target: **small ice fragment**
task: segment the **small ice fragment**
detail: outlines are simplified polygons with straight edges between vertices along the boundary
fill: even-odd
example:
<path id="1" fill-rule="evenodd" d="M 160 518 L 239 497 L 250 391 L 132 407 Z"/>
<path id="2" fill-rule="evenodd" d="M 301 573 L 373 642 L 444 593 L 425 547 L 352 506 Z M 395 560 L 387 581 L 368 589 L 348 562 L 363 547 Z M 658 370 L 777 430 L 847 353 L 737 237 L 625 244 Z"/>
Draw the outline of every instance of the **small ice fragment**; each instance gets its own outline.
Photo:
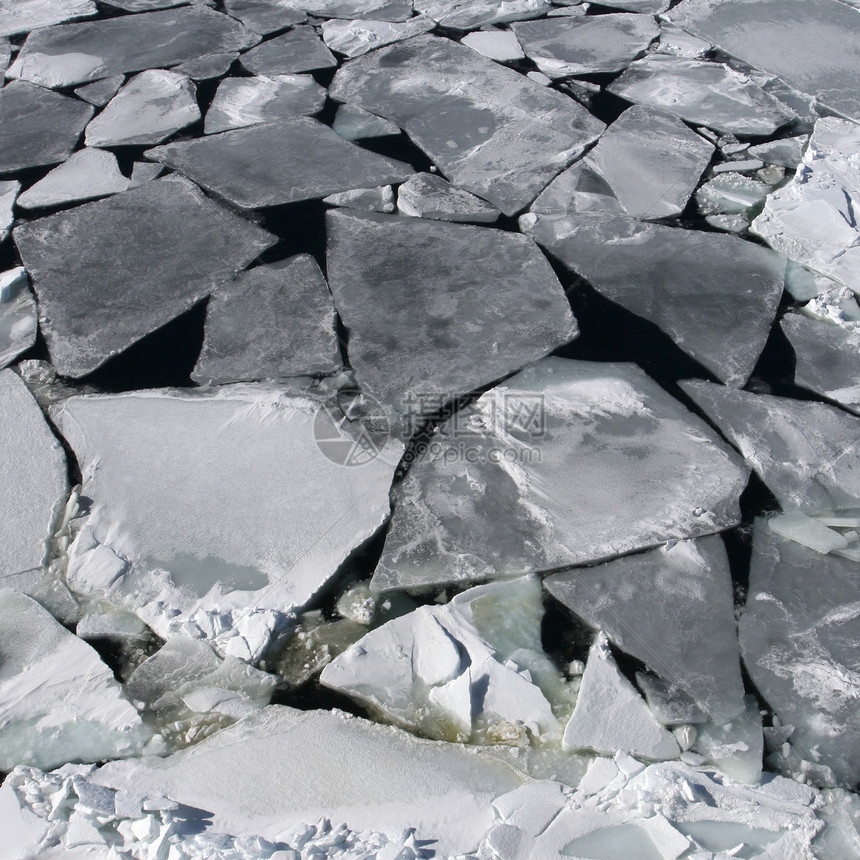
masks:
<path id="1" fill-rule="evenodd" d="M 497 220 L 500 214 L 497 209 L 474 195 L 454 186 L 438 175 L 427 173 L 421 173 L 412 177 L 399 187 L 397 195 L 397 207 L 400 214 L 408 216 L 455 222 L 491 223 Z"/>
<path id="2" fill-rule="evenodd" d="M 239 55 L 238 51 L 210 54 L 190 60 L 175 67 L 173 71 L 198 82 L 220 77 L 226 74 L 234 62 L 238 59 Z"/>
<path id="3" fill-rule="evenodd" d="M 392 213 L 395 207 L 394 200 L 394 194 L 391 184 L 374 188 L 361 188 L 337 193 L 323 198 L 323 202 L 329 205 L 361 211 L 373 211 L 385 213 Z"/>
<path id="4" fill-rule="evenodd" d="M 391 122 L 357 107 L 347 104 L 343 104 L 338 107 L 332 127 L 335 132 L 345 139 L 352 141 L 361 139 L 400 134 L 400 130 L 398 126 Z"/>
<path id="5" fill-rule="evenodd" d="M 705 215 L 725 214 L 730 215 L 739 215 L 748 213 L 763 202 L 771 189 L 767 184 L 736 172 L 733 169 L 716 175 L 698 189 L 695 196 L 699 211 Z M 728 162 L 725 166 L 733 166 L 735 162 Z"/>
<path id="6" fill-rule="evenodd" d="M 794 511 L 789 513 L 775 516 L 768 519 L 768 525 L 771 530 L 780 535 L 795 541 L 820 553 L 826 553 L 845 548 L 848 542 L 844 536 L 825 525 L 816 519 L 798 511 Z"/>
<path id="7" fill-rule="evenodd" d="M 461 43 L 473 49 L 487 57 L 498 62 L 510 62 L 523 59 L 525 55 L 514 32 L 502 30 L 472 32 L 463 37 Z"/>
<path id="8" fill-rule="evenodd" d="M 757 698 L 751 695 L 746 697 L 746 706 L 744 711 L 727 723 L 717 724 L 710 722 L 698 725 L 692 747 L 693 751 L 703 756 L 729 777 L 739 782 L 750 784 L 757 784 L 761 778 L 763 749 L 762 719 Z"/>
<path id="9" fill-rule="evenodd" d="M 328 48 L 349 58 L 356 57 L 383 46 L 408 39 L 433 29 L 435 24 L 431 19 L 421 16 L 417 16 L 402 23 L 368 20 L 329 20 L 322 23 L 322 37 Z"/>
<path id="10" fill-rule="evenodd" d="M 122 74 L 117 74 L 77 88 L 74 92 L 80 98 L 98 107 L 102 107 L 108 103 L 116 94 L 125 81 L 125 76 Z"/>

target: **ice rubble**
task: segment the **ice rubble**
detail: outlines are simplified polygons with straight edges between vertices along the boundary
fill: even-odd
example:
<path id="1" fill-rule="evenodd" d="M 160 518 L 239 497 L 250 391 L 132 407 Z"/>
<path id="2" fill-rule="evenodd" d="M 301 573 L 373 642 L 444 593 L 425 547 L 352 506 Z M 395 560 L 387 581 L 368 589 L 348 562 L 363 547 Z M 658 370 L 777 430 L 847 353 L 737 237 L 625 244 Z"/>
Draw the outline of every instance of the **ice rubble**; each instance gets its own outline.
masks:
<path id="1" fill-rule="evenodd" d="M 736 456 L 701 422 L 633 365 L 593 363 L 549 357 L 487 392 L 443 426 L 394 493 L 394 514 L 371 585 L 378 590 L 435 586 L 527 571 L 541 571 L 600 560 L 674 539 L 702 536 L 738 523 L 737 499 L 749 474 Z"/>
<path id="2" fill-rule="evenodd" d="M 202 118 L 196 99 L 196 86 L 185 76 L 172 71 L 146 70 L 130 79 L 87 127 L 85 138 L 87 146 L 108 147 L 155 144 Z"/>
<path id="3" fill-rule="evenodd" d="M 349 334 L 349 360 L 364 391 L 381 401 L 392 414 L 409 422 L 440 409 L 451 399 L 489 383 L 546 354 L 576 336 L 576 324 L 557 278 L 537 247 L 524 236 L 485 228 L 426 220 L 334 210 L 327 213 L 327 271 L 337 310 Z"/>
<path id="4" fill-rule="evenodd" d="M 623 557 L 598 566 L 556 574 L 545 580 L 545 588 L 571 611 L 593 627 L 604 631 L 614 644 L 687 693 L 706 713 L 722 724 L 741 712 L 743 705 L 743 690 L 735 625 L 732 582 L 727 555 L 720 538 L 715 536 L 663 546 L 644 554 Z"/>
<path id="5" fill-rule="evenodd" d="M 65 160 L 72 152 L 84 128 L 92 116 L 93 108 L 81 101 L 54 93 L 29 83 L 12 81 L 0 89 L 0 176 L 31 167 L 56 164 Z"/>
<path id="6" fill-rule="evenodd" d="M 202 138 L 168 144 L 145 152 L 148 158 L 159 161 L 241 208 L 257 208 L 319 198 L 332 193 L 405 180 L 414 172 L 409 165 L 355 146 L 318 121 L 307 117 L 293 118 L 215 134 Z"/>
<path id="7" fill-rule="evenodd" d="M 308 75 L 276 75 L 271 77 L 261 76 L 246 78 L 226 78 L 220 83 L 206 115 L 204 132 L 208 134 L 282 119 L 297 115 L 311 115 L 321 110 L 325 101 L 325 90 Z"/>
<path id="8" fill-rule="evenodd" d="M 397 193 L 397 207 L 399 214 L 442 221 L 490 223 L 495 222 L 500 215 L 499 211 L 479 198 L 451 184 L 437 174 L 423 173 L 412 177 L 400 186 Z"/>
<path id="9" fill-rule="evenodd" d="M 35 300 L 29 289 L 29 280 L 25 271 L 21 266 L 15 269 L 0 273 L 0 369 L 6 366 L 35 343 L 37 335 L 37 312 Z"/>
<path id="10" fill-rule="evenodd" d="M 14 35 L 75 19 L 93 16 L 97 11 L 96 4 L 91 0 L 0 0 L 0 36 Z"/>
<path id="11" fill-rule="evenodd" d="M 788 257 L 860 293 L 860 235 L 855 215 L 855 202 L 860 196 L 860 153 L 860 126 L 853 122 L 829 117 L 818 120 L 798 171 L 792 182 L 777 190 L 768 197 L 763 211 L 753 223 L 752 231 Z M 860 13 L 852 13 L 859 19 Z"/>
<path id="12" fill-rule="evenodd" d="M 313 258 L 305 253 L 280 262 L 251 269 L 217 290 L 211 297 L 207 306 L 203 347 L 192 374 L 194 380 L 202 383 L 247 381 L 338 372 L 342 365 L 335 327 L 335 311 L 326 281 Z"/>
<path id="13" fill-rule="evenodd" d="M 584 109 L 560 93 L 546 89 L 454 42 L 425 35 L 366 54 L 338 70 L 328 92 L 333 99 L 355 105 L 392 121 L 407 132 L 453 184 L 484 198 L 509 216 L 528 204 L 556 173 L 576 158 L 604 127 Z"/>
<path id="14" fill-rule="evenodd" d="M 573 20 L 552 18 L 515 24 L 513 29 L 525 53 L 543 73 L 554 79 L 571 76 L 620 71 L 627 67 L 632 60 L 641 55 L 659 33 L 659 27 L 652 16 L 622 13 L 596 16 L 583 16 Z"/>
<path id="15" fill-rule="evenodd" d="M 243 67 L 254 75 L 270 75 L 291 74 L 335 67 L 338 63 L 312 27 L 308 26 L 297 26 L 282 35 L 266 41 L 242 55 L 241 62 Z"/>
<path id="16" fill-rule="evenodd" d="M 393 442 L 369 450 L 363 462 L 344 468 L 350 448 L 362 445 L 368 432 L 358 423 L 351 429 L 334 402 L 300 395 L 285 388 L 237 386 L 206 393 L 163 391 L 70 398 L 55 408 L 54 419 L 74 449 L 84 476 L 83 493 L 93 501 L 88 529 L 80 534 L 71 557 L 79 583 L 72 587 L 86 596 L 108 595 L 111 601 L 128 607 L 163 637 L 182 632 L 212 641 L 221 652 L 254 662 L 284 629 L 289 611 L 302 606 L 322 588 L 349 553 L 373 534 L 388 516 L 388 489 L 402 448 Z M 327 431 L 333 437 L 328 448 L 318 442 Z"/>
<path id="17" fill-rule="evenodd" d="M 0 769 L 7 772 L 19 764 L 30 764 L 47 770 L 69 761 L 93 761 L 141 754 L 153 734 L 142 722 L 136 710 L 124 696 L 111 671 L 88 644 L 70 633 L 33 599 L 19 592 L 3 589 L 0 594 L 0 649 L 3 655 L 3 670 L 0 679 Z"/>
<path id="18" fill-rule="evenodd" d="M 324 22 L 322 26 L 322 37 L 328 48 L 349 58 L 356 57 L 383 46 L 408 39 L 434 29 L 435 22 L 420 15 L 402 23 L 397 23 L 369 20 L 332 20 Z"/>
<path id="19" fill-rule="evenodd" d="M 187 309 L 240 270 L 275 241 L 275 237 L 212 202 L 187 180 L 170 176 L 83 206 L 20 225 L 12 235 L 32 280 L 39 304 L 41 329 L 58 372 L 79 377 L 91 371 L 115 354 Z"/>

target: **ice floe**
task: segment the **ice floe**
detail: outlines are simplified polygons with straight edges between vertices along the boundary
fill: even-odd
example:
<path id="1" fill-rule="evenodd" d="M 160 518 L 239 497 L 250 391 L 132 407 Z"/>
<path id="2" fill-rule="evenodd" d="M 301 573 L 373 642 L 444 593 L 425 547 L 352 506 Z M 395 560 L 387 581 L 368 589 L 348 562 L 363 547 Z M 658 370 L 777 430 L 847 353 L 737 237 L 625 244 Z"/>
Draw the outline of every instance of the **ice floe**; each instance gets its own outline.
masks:
<path id="1" fill-rule="evenodd" d="M 10 229 L 14 221 L 14 205 L 20 191 L 21 183 L 16 180 L 9 180 L 7 181 L 0 181 L 0 242 L 3 242 L 9 234 Z"/>
<path id="2" fill-rule="evenodd" d="M 37 332 L 37 313 L 35 300 L 29 288 L 29 278 L 22 266 L 0 274 L 0 368 L 4 367 L 29 348 L 36 342 Z"/>
<path id="3" fill-rule="evenodd" d="M 334 67 L 338 64 L 334 57 L 311 26 L 297 26 L 286 33 L 268 40 L 242 55 L 241 62 L 244 68 L 255 75 L 275 75 L 290 74 Z"/>
<path id="4" fill-rule="evenodd" d="M 13 35 L 28 32 L 35 29 L 95 15 L 97 8 L 93 0 L 1 0 L 0 5 L 0 36 Z"/>
<path id="5" fill-rule="evenodd" d="M 408 39 L 431 30 L 435 27 L 435 22 L 421 15 L 402 23 L 368 20 L 332 20 L 324 22 L 322 26 L 322 37 L 328 48 L 349 58 L 356 57 L 383 46 Z"/>
<path id="6" fill-rule="evenodd" d="M 524 59 L 525 55 L 515 33 L 507 30 L 489 30 L 470 33 L 463 37 L 461 43 L 475 50 L 482 55 L 499 62 L 509 62 Z"/>
<path id="7" fill-rule="evenodd" d="M 387 120 L 352 105 L 343 104 L 338 106 L 332 126 L 333 130 L 345 139 L 350 141 L 389 135 L 396 135 L 400 133 L 399 127 Z"/>
<path id="8" fill-rule="evenodd" d="M 458 30 L 472 30 L 487 24 L 497 24 L 539 17 L 549 11 L 551 7 L 549 0 L 413 0 L 415 11 L 426 15 L 445 27 Z"/>
<path id="9" fill-rule="evenodd" d="M 225 0 L 224 5 L 227 13 L 240 21 L 251 31 L 265 35 L 283 30 L 292 25 L 305 23 L 307 16 L 302 10 L 280 0 Z"/>
<path id="10" fill-rule="evenodd" d="M 400 186 L 397 193 L 397 207 L 399 214 L 442 221 L 490 223 L 495 222 L 500 215 L 499 211 L 484 201 L 465 191 L 454 186 L 436 174 L 422 173 L 412 177 Z"/>

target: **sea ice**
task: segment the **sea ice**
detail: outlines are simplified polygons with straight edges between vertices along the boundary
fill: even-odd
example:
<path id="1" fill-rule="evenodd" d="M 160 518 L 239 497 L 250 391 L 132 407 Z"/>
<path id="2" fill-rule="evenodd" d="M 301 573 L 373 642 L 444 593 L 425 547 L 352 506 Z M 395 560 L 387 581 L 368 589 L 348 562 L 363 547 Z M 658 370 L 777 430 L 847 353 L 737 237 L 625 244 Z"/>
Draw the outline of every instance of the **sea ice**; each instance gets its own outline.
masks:
<path id="1" fill-rule="evenodd" d="M 20 593 L 0 589 L 0 649 L 3 655 L 3 671 L 0 680 L 0 769 L 6 772 L 21 763 L 49 769 L 70 761 L 93 761 L 139 755 L 152 736 L 134 708 L 124 697 L 110 669 L 103 663 L 93 648 L 69 632 L 32 598 Z"/>
<path id="2" fill-rule="evenodd" d="M 276 264 L 269 264 L 249 270 L 217 290 L 211 297 L 207 306 L 203 347 L 191 377 L 204 384 L 281 378 L 292 376 L 335 373 L 342 367 L 335 327 L 334 305 L 325 280 L 317 264 L 310 255 L 302 254 Z"/>
<path id="3" fill-rule="evenodd" d="M 19 355 L 31 347 L 36 342 L 37 332 L 37 313 L 35 300 L 29 289 L 29 278 L 22 266 L 0 274 L 0 369 L 11 363 Z"/>
<path id="4" fill-rule="evenodd" d="M 103 146 L 145 145 L 158 143 L 201 118 L 196 96 L 196 88 L 189 78 L 171 71 L 147 70 L 130 79 L 99 114 L 88 125 L 85 137 L 88 146 Z"/>
<path id="5" fill-rule="evenodd" d="M 670 727 L 680 727 L 684 725 L 705 722 L 708 717 L 692 699 L 681 688 L 679 684 L 671 683 L 656 675 L 636 672 L 636 683 L 644 695 L 649 708 L 660 724 Z"/>
<path id="6" fill-rule="evenodd" d="M 66 87 L 126 72 L 134 72 L 157 67 L 168 67 L 210 54 L 245 49 L 259 41 L 259 37 L 247 31 L 234 19 L 205 7 L 193 6 L 42 28 L 30 34 L 6 76 L 50 87 Z"/>
<path id="7" fill-rule="evenodd" d="M 391 185 L 385 185 L 374 188 L 358 189 L 337 193 L 324 198 L 323 203 L 333 206 L 368 212 L 392 213 L 395 209 L 395 195 Z"/>
<path id="8" fill-rule="evenodd" d="M 627 556 L 598 566 L 556 574 L 547 579 L 544 586 L 556 599 L 591 626 L 604 631 L 613 644 L 646 664 L 648 668 L 684 691 L 717 722 L 725 722 L 743 710 L 743 689 L 735 625 L 732 580 L 725 548 L 717 535 L 694 541 L 681 541 L 641 554 Z"/>
<path id="9" fill-rule="evenodd" d="M 781 327 L 795 352 L 796 360 L 795 383 L 838 402 L 855 412 L 860 412 L 860 330 L 854 330 L 799 314 L 786 314 L 781 323 Z"/>
<path id="10" fill-rule="evenodd" d="M 361 448 L 369 432 L 360 425 L 350 429 L 333 401 L 298 394 L 285 387 L 240 385 L 204 392 L 160 390 L 116 395 L 72 397 L 54 408 L 54 419 L 75 451 L 83 473 L 83 493 L 93 501 L 89 526 L 100 546 L 131 562 L 131 569 L 106 586 L 95 583 L 95 593 L 135 612 L 163 638 L 180 632 L 212 641 L 220 652 L 256 662 L 283 627 L 286 613 L 307 603 L 331 577 L 349 553 L 375 532 L 388 516 L 390 484 L 402 447 L 394 443 Z M 350 461 L 352 448 L 361 449 Z"/>
<path id="11" fill-rule="evenodd" d="M 203 81 L 221 77 L 226 74 L 232 65 L 239 57 L 238 51 L 224 53 L 208 54 L 188 61 L 173 68 L 176 73 L 184 75 L 195 81 Z"/>
<path id="12" fill-rule="evenodd" d="M 2 540 L 0 544 L 0 579 L 4 588 L 31 588 L 40 580 L 55 522 L 67 499 L 68 489 L 65 457 L 59 443 L 49 429 L 37 404 L 19 377 L 10 370 L 2 370 L 0 374 L 0 469 L 4 477 L 0 485 L 0 509 L 2 513 Z"/>
<path id="13" fill-rule="evenodd" d="M 452 185 L 440 176 L 430 173 L 421 173 L 412 177 L 400 186 L 397 193 L 397 210 L 402 215 L 445 221 L 491 223 L 498 219 L 500 212 L 494 207 L 474 195 Z"/>
<path id="14" fill-rule="evenodd" d="M 281 0 L 225 0 L 224 6 L 227 13 L 238 20 L 251 31 L 264 35 L 280 31 L 292 25 L 305 23 L 307 16 L 303 11 L 285 3 Z"/>
<path id="15" fill-rule="evenodd" d="M 61 205 L 110 195 L 126 190 L 129 186 L 129 180 L 120 171 L 116 156 L 112 153 L 92 148 L 85 148 L 74 153 L 62 164 L 18 197 L 17 205 L 24 209 L 35 209 Z"/>
<path id="16" fill-rule="evenodd" d="M 669 19 L 685 29 L 708 39 L 730 54 L 755 67 L 776 75 L 795 89 L 816 97 L 822 105 L 860 121 L 860 87 L 857 80 L 857 69 L 860 62 L 860 15 L 845 3 L 831 0 L 749 0 L 739 3 L 722 0 L 686 0 L 667 13 Z"/>
<path id="17" fill-rule="evenodd" d="M 413 4 L 416 12 L 427 15 L 444 27 L 459 30 L 473 30 L 485 25 L 502 23 L 540 17 L 552 8 L 549 0 L 414 0 Z"/>
<path id="18" fill-rule="evenodd" d="M 116 94 L 125 81 L 125 75 L 119 74 L 95 81 L 92 83 L 81 86 L 74 90 L 75 95 L 84 100 L 97 107 L 102 107 L 108 103 Z"/>
<path id="19" fill-rule="evenodd" d="M 225 132 L 203 138 L 169 144 L 147 151 L 146 156 L 182 173 L 199 184 L 241 208 L 265 207 L 311 199 L 319 199 L 336 192 L 403 181 L 414 173 L 409 165 L 352 145 L 322 123 L 306 117 L 294 118 Z"/>
<path id="20" fill-rule="evenodd" d="M 510 216 L 528 204 L 553 176 L 577 157 L 597 136 L 604 126 L 569 97 L 530 82 L 527 78 L 447 39 L 426 35 L 375 51 L 344 65 L 336 74 L 329 91 L 331 98 L 361 107 L 397 123 L 432 160 L 453 184 L 480 196 Z"/>
<path id="21" fill-rule="evenodd" d="M 170 176 L 98 201 L 21 225 L 14 232 L 14 240 L 32 280 L 39 304 L 41 328 L 56 369 L 64 375 L 83 376 L 151 331 L 183 312 L 239 271 L 276 240 L 273 236 L 210 201 L 190 181 Z"/>
<path id="22" fill-rule="evenodd" d="M 670 540 L 706 535 L 734 525 L 739 519 L 737 501 L 749 476 L 739 459 L 716 435 L 632 364 L 602 364 L 551 358 L 538 362 L 487 393 L 444 424 L 394 492 L 394 512 L 382 555 L 371 584 L 378 590 L 439 585 L 531 571 L 543 571 L 605 559 Z"/>
<path id="23" fill-rule="evenodd" d="M 328 48 L 349 58 L 356 57 L 383 46 L 408 39 L 431 30 L 435 27 L 435 22 L 420 15 L 402 23 L 368 20 L 332 20 L 324 22 L 322 26 L 322 37 Z"/>
<path id="24" fill-rule="evenodd" d="M 695 727 L 695 738 L 692 744 L 692 751 L 702 756 L 709 762 L 715 765 L 725 774 L 738 782 L 755 785 L 760 782 L 762 775 L 763 741 L 762 716 L 758 699 L 751 695 L 746 697 L 743 709 L 728 722 L 706 722 Z"/>
<path id="25" fill-rule="evenodd" d="M 20 191 L 21 185 L 17 180 L 12 180 L 4 181 L 0 180 L 0 244 L 4 241 L 8 235 L 14 221 L 14 205 L 17 197 Z"/>
<path id="26" fill-rule="evenodd" d="M 784 138 L 750 147 L 749 151 L 750 155 L 761 160 L 767 164 L 784 167 L 795 170 L 801 163 L 805 149 L 809 141 L 809 136 L 803 136 Z"/>
<path id="27" fill-rule="evenodd" d="M 696 202 L 700 213 L 706 215 L 740 215 L 752 218 L 751 212 L 761 205 L 772 189 L 766 182 L 733 171 L 715 173 L 714 177 L 702 185 L 696 193 Z M 728 162 L 727 165 L 734 166 L 734 162 Z"/>
<path id="28" fill-rule="evenodd" d="M 621 71 L 637 57 L 642 55 L 651 42 L 659 35 L 659 28 L 653 16 L 624 13 L 593 16 L 584 16 L 573 19 L 547 19 L 516 24 L 512 27 L 525 53 L 539 69 L 553 79 L 571 76 Z"/>
<path id="29" fill-rule="evenodd" d="M 412 0 L 281 0 L 281 2 L 319 18 L 370 19 L 382 21 L 401 22 L 413 17 Z"/>
<path id="30" fill-rule="evenodd" d="M 682 388 L 734 444 L 776 497 L 784 511 L 800 511 L 811 514 L 860 507 L 860 418 L 826 404 L 732 390 L 710 382 L 680 382 Z"/>
<path id="31" fill-rule="evenodd" d="M 807 761 L 829 767 L 839 782 L 852 787 L 860 778 L 860 721 L 856 702 L 860 693 L 860 672 L 856 644 L 860 631 L 856 598 L 860 568 L 857 562 L 819 554 L 770 530 L 765 520 L 756 521 L 748 597 L 739 622 L 740 645 L 744 661 L 756 687 L 784 726 L 795 727 L 788 737 L 792 748 Z"/>
<path id="32" fill-rule="evenodd" d="M 14 35 L 63 22 L 95 15 L 98 10 L 93 0 L 0 0 L 0 36 Z"/>
<path id="33" fill-rule="evenodd" d="M 607 183 L 629 214 L 635 218 L 654 219 L 677 215 L 683 211 L 703 172 L 713 156 L 714 147 L 673 115 L 645 106 L 634 106 L 627 109 L 602 135 L 596 147 L 588 153 L 588 162 Z"/>
<path id="34" fill-rule="evenodd" d="M 133 188 L 158 178 L 163 173 L 165 168 L 162 164 L 149 162 L 134 162 L 129 187 Z"/>
<path id="35" fill-rule="evenodd" d="M 345 139 L 352 141 L 361 139 L 400 134 L 400 129 L 394 123 L 352 105 L 342 104 L 337 109 L 332 127 L 335 132 Z"/>
<path id="36" fill-rule="evenodd" d="M 770 135 L 794 119 L 794 113 L 746 76 L 721 63 L 678 58 L 662 54 L 653 54 L 632 63 L 622 75 L 606 88 L 611 92 L 632 103 L 649 105 L 675 114 L 688 122 L 717 130 L 746 135 Z"/>
<path id="37" fill-rule="evenodd" d="M 315 82 L 310 75 L 278 75 L 271 77 L 230 77 L 221 81 L 206 115 L 204 132 L 208 134 L 274 121 L 298 115 L 311 115 L 322 109 L 326 96 L 326 90 Z"/>
<path id="38" fill-rule="evenodd" d="M 349 333 L 350 362 L 362 389 L 408 421 L 438 410 L 453 398 L 487 384 L 566 343 L 577 334 L 576 324 L 557 278 L 536 245 L 521 235 L 486 228 L 401 217 L 333 210 L 327 213 L 327 271 L 336 307 Z"/>
<path id="39" fill-rule="evenodd" d="M 463 37 L 461 43 L 475 50 L 479 53 L 498 62 L 511 62 L 525 58 L 522 48 L 514 32 L 503 30 L 490 30 L 470 33 Z"/>
<path id="40" fill-rule="evenodd" d="M 334 57 L 311 26 L 297 26 L 286 33 L 266 41 L 242 55 L 241 62 L 243 67 L 255 75 L 275 75 L 290 74 L 334 67 L 338 64 Z"/>
<path id="41" fill-rule="evenodd" d="M 860 195 L 860 128 L 857 123 L 830 117 L 818 120 L 799 169 L 792 182 L 770 194 L 761 215 L 753 222 L 752 231 L 789 258 L 860 293 L 860 230 L 856 221 L 855 211 Z M 854 16 L 860 19 L 860 13 L 852 12 Z"/>
<path id="42" fill-rule="evenodd" d="M 53 93 L 41 87 L 21 81 L 13 81 L 0 89 L 0 175 L 32 167 L 56 164 L 67 159 L 74 149 L 83 130 L 93 114 L 93 107 L 76 99 Z"/>

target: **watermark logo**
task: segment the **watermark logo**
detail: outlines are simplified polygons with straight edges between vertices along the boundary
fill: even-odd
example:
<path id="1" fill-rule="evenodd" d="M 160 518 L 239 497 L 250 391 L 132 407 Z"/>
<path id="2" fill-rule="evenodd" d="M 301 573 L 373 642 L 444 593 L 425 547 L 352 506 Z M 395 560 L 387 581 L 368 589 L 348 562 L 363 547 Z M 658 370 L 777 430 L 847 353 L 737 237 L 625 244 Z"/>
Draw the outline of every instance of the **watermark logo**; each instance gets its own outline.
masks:
<path id="1" fill-rule="evenodd" d="M 383 452 L 390 438 L 390 425 L 387 415 L 379 402 L 366 394 L 353 399 L 346 409 L 335 403 L 327 404 L 317 412 L 314 423 L 314 438 L 321 452 L 335 464 L 346 467 L 362 466 L 376 459 Z"/>

